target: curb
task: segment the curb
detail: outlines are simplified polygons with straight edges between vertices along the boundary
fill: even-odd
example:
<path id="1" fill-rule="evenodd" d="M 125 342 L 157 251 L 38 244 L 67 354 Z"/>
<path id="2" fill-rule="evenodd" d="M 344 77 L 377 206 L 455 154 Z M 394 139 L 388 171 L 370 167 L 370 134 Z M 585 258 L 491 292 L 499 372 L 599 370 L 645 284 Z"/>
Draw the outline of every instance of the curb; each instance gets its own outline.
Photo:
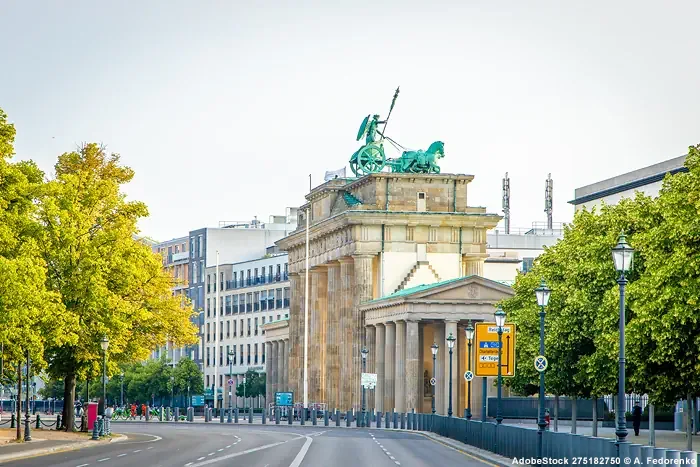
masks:
<path id="1" fill-rule="evenodd" d="M 417 431 L 417 433 L 426 437 L 447 447 L 451 448 L 464 454 L 495 466 L 502 467 L 511 467 L 512 463 L 509 459 L 504 457 L 495 455 L 491 453 L 472 446 L 457 442 L 447 438 L 428 432 Z"/>
<path id="2" fill-rule="evenodd" d="M 40 456 L 63 452 L 78 450 L 110 443 L 115 443 L 124 441 L 128 439 L 128 437 L 124 435 L 119 435 L 111 439 L 110 439 L 108 443 L 97 443 L 91 440 L 72 443 L 68 443 L 64 445 L 55 446 L 50 448 L 42 448 L 9 454 L 4 455 L 0 455 L 0 464 L 11 461 Z"/>

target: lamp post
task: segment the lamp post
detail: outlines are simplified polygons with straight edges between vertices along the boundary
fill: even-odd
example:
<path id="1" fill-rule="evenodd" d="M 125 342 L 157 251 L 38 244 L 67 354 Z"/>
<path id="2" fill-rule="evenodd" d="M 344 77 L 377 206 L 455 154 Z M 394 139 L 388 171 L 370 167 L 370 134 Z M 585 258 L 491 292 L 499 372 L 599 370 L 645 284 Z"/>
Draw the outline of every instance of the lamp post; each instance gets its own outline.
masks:
<path id="1" fill-rule="evenodd" d="M 174 376 L 171 375 L 170 377 L 171 391 L 171 402 L 170 406 L 172 409 L 174 402 Z"/>
<path id="2" fill-rule="evenodd" d="M 125 375 L 123 371 L 121 374 L 121 391 L 120 402 L 120 406 L 122 407 L 124 406 L 123 397 L 123 389 L 124 377 Z"/>
<path id="3" fill-rule="evenodd" d="M 231 350 L 230 349 L 228 353 L 229 363 L 229 379 L 232 380 L 232 370 L 233 360 L 235 356 L 235 353 Z M 232 399 L 233 385 L 229 385 L 229 418 L 231 417 L 232 405 Z"/>
<path id="4" fill-rule="evenodd" d="M 188 381 L 187 392 L 187 406 L 188 408 L 191 407 L 190 392 L 190 384 Z"/>
<path id="5" fill-rule="evenodd" d="M 537 303 L 540 308 L 539 316 L 540 320 L 540 330 L 539 355 L 544 356 L 545 350 L 544 335 L 545 313 L 545 308 L 547 305 L 551 294 L 551 290 L 547 286 L 543 278 L 540 285 L 535 292 Z M 538 458 L 542 459 L 543 434 L 546 427 L 545 416 L 545 375 L 544 370 L 540 371 L 539 393 L 538 428 L 538 445 L 537 450 L 538 454 Z"/>
<path id="6" fill-rule="evenodd" d="M 432 379 L 435 380 L 436 368 L 436 358 L 439 348 L 439 347 L 436 343 L 432 343 L 431 350 L 433 358 L 433 374 Z M 432 395 L 431 399 L 432 409 L 432 414 L 436 414 L 435 403 L 435 384 L 432 384 Z"/>
<path id="7" fill-rule="evenodd" d="M 30 364 L 30 354 L 28 349 L 26 352 L 27 363 L 26 368 L 26 397 L 25 418 L 25 422 L 24 441 L 32 441 L 31 434 L 30 424 L 29 401 L 30 403 L 29 394 L 29 386 Z M 18 423 L 18 434 L 19 432 L 20 418 L 18 415 L 17 425 Z M 21 408 L 21 400 L 17 401 L 19 402 Z"/>
<path id="8" fill-rule="evenodd" d="M 502 341 L 503 327 L 505 323 L 506 314 L 499 305 L 495 314 L 498 336 L 498 365 L 497 388 L 497 405 L 496 418 L 497 424 L 501 424 L 503 419 L 501 412 L 502 382 Z"/>
<path id="9" fill-rule="evenodd" d="M 472 342 L 474 335 L 474 328 L 470 320 L 465 330 L 465 336 L 467 340 L 468 346 L 468 370 L 471 371 L 472 361 Z M 471 408 L 471 394 L 472 396 L 471 387 L 471 380 L 469 380 L 467 384 L 467 411 L 466 418 L 470 421 L 472 417 Z"/>
<path id="10" fill-rule="evenodd" d="M 612 250 L 612 254 L 616 270 L 620 275 L 617 281 L 619 286 L 619 379 L 616 435 L 619 452 L 619 444 L 626 442 L 627 432 L 624 406 L 625 408 L 625 288 L 627 281 L 625 274 L 631 270 L 633 265 L 634 250 L 628 245 L 624 232 L 621 232 L 618 238 L 618 243 Z"/>
<path id="11" fill-rule="evenodd" d="M 455 344 L 456 338 L 450 333 L 446 340 L 447 340 L 447 345 L 449 349 L 449 353 L 450 357 L 449 362 L 449 390 L 448 413 L 448 417 L 451 417 L 453 413 L 452 410 L 452 366 L 453 348 Z"/>
<path id="12" fill-rule="evenodd" d="M 366 410 L 365 395 L 365 388 L 363 384 L 362 389 L 362 426 L 365 427 L 367 426 Z M 366 370 L 366 362 L 367 356 L 369 352 L 367 348 L 363 347 L 361 351 L 362 361 L 362 368 L 363 374 Z"/>
<path id="13" fill-rule="evenodd" d="M 104 416 L 105 412 L 106 400 L 106 354 L 109 344 L 108 337 L 104 336 L 101 341 L 101 347 L 103 351 L 103 376 L 102 380 L 103 386 L 103 397 L 102 412 L 100 415 Z"/>

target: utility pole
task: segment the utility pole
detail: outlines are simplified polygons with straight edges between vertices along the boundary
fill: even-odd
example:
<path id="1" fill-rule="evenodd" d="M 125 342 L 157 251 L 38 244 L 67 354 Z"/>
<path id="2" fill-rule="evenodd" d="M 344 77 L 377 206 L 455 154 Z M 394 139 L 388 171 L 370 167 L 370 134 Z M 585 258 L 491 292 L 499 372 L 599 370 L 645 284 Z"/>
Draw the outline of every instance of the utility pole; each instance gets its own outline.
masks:
<path id="1" fill-rule="evenodd" d="M 510 181 L 507 171 L 502 181 L 502 205 L 504 216 L 505 230 L 505 234 L 509 235 L 510 231 Z"/>

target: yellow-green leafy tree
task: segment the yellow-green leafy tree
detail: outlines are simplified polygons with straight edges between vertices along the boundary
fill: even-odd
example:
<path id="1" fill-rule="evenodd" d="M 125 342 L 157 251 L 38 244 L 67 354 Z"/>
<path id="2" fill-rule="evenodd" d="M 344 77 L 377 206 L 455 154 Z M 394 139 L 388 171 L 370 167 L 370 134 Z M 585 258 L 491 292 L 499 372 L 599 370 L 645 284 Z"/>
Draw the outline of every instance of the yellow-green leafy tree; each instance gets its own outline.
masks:
<path id="1" fill-rule="evenodd" d="M 46 183 L 46 194 L 39 206 L 39 218 L 45 232 L 40 247 L 47 266 L 47 284 L 49 289 L 58 293 L 67 313 L 72 319 L 73 325 L 64 331 L 71 338 L 59 344 L 47 347 L 46 358 L 51 376 L 64 379 L 64 418 L 67 429 L 73 428 L 73 413 L 70 401 L 75 400 L 75 380 L 98 379 L 102 372 L 102 357 L 101 340 L 106 336 L 110 344 L 106 354 L 109 375 L 119 372 L 119 364 L 145 360 L 153 348 L 170 340 L 176 345 L 196 343 L 196 329 L 191 322 L 192 310 L 190 305 L 182 306 L 182 297 L 172 297 L 173 278 L 162 268 L 162 258 L 151 251 L 150 247 L 135 239 L 138 220 L 148 215 L 146 206 L 141 202 L 127 200 L 121 188 L 135 176 L 133 170 L 120 164 L 119 155 L 108 154 L 103 147 L 95 144 L 86 144 L 76 151 L 62 154 L 55 166 L 55 178 Z"/>
<path id="2" fill-rule="evenodd" d="M 62 324 L 66 324 L 57 295 L 49 292 L 45 289 L 46 273 L 45 263 L 39 252 L 40 226 L 36 220 L 36 206 L 43 190 L 43 174 L 33 162 L 12 162 L 16 129 L 7 120 L 6 114 L 0 108 L 0 341 L 2 345 L 3 373 L 0 378 L 16 382 L 18 376 L 16 372 L 25 363 L 28 352 L 32 360 L 32 372 L 44 366 L 43 354 L 46 341 L 54 338 L 54 343 L 61 343 Z"/>

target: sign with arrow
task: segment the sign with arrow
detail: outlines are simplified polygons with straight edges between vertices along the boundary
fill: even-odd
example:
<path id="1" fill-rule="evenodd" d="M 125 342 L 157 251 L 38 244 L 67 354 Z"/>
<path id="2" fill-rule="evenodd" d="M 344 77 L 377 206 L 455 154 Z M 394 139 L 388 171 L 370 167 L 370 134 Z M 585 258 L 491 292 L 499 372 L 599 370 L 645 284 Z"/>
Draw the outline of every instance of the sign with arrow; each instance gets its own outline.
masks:
<path id="1" fill-rule="evenodd" d="M 499 351 L 498 332 L 498 328 L 495 323 L 477 323 L 475 327 L 475 356 L 474 375 L 481 377 L 493 377 L 498 376 L 498 357 Z M 514 376 L 515 364 L 515 325 L 506 323 L 503 328 L 502 338 L 501 361 L 501 373 L 503 377 L 510 377 Z"/>

